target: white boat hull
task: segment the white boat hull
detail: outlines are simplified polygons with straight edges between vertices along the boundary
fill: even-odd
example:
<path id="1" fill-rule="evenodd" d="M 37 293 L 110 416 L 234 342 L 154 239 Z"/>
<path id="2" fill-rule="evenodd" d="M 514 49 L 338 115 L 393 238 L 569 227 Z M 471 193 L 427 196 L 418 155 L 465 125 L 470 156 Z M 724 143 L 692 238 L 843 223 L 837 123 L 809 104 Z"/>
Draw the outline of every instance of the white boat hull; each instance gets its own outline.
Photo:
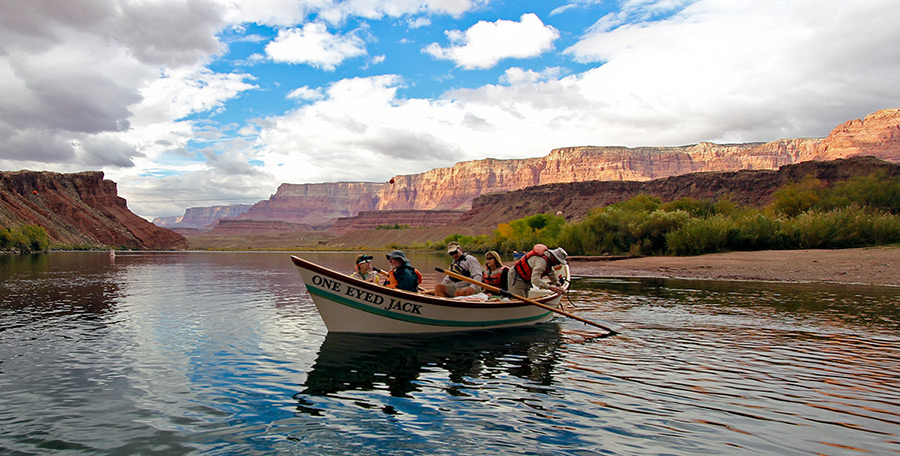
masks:
<path id="1" fill-rule="evenodd" d="M 332 332 L 387 334 L 432 333 L 464 331 L 532 325 L 549 321 L 554 316 L 552 312 L 537 306 L 513 300 L 508 302 L 488 301 L 472 301 L 437 297 L 393 289 L 356 279 L 296 257 L 292 256 L 293 263 L 297 266 L 304 283 L 328 330 Z M 540 298 L 533 298 L 543 304 L 556 307 L 561 299 L 561 294 L 553 294 Z"/>

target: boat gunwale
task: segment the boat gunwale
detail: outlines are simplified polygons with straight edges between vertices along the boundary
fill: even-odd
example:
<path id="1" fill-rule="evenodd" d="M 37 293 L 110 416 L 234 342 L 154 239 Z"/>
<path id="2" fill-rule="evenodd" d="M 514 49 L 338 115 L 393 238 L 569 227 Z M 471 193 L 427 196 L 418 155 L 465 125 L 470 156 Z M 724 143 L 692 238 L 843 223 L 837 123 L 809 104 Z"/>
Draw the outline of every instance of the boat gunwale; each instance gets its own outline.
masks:
<path id="1" fill-rule="evenodd" d="M 531 306 L 533 305 L 519 300 L 501 301 L 464 300 L 445 297 L 439 297 L 398 289 L 389 288 L 353 277 L 316 264 L 296 256 L 290 255 L 295 266 L 345 282 L 351 283 L 357 287 L 377 293 L 434 305 L 447 307 L 484 309 L 491 308 L 513 308 Z M 544 304 L 555 299 L 559 295 L 556 293 L 548 295 L 533 300 Z"/>

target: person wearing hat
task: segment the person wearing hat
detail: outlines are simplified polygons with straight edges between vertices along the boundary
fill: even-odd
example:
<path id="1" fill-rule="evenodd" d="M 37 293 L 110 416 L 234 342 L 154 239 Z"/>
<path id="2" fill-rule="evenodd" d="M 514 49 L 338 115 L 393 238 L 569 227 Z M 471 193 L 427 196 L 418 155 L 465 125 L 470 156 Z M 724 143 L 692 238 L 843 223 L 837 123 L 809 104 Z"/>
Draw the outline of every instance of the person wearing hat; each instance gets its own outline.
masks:
<path id="1" fill-rule="evenodd" d="M 561 286 L 560 280 L 555 271 L 554 266 L 566 264 L 567 253 L 563 248 L 549 249 L 542 244 L 538 244 L 515 263 L 513 267 L 509 269 L 507 276 L 509 292 L 516 295 L 527 297 L 530 289 L 534 286 L 541 289 L 548 289 L 556 293 L 561 293 L 565 291 Z M 551 285 L 546 284 L 541 278 L 548 277 Z"/>
<path id="2" fill-rule="evenodd" d="M 422 275 L 418 270 L 412 267 L 404 252 L 396 250 L 386 256 L 392 267 L 385 284 L 386 287 L 405 290 L 417 293 L 419 284 L 422 282 Z"/>
<path id="3" fill-rule="evenodd" d="M 448 269 L 453 272 L 472 279 L 477 282 L 482 282 L 483 278 L 482 266 L 476 257 L 469 255 L 462 251 L 458 242 L 452 242 L 448 244 L 448 254 L 454 259 Z M 465 281 L 447 276 L 445 276 L 442 282 L 435 286 L 434 290 L 435 296 L 448 297 L 468 296 L 481 292 L 482 288 Z"/>
<path id="4" fill-rule="evenodd" d="M 378 284 L 379 282 L 379 275 L 372 269 L 371 265 L 373 258 L 371 255 L 360 254 L 362 255 L 357 256 L 355 261 L 356 267 L 356 271 L 351 274 L 351 277 Z"/>

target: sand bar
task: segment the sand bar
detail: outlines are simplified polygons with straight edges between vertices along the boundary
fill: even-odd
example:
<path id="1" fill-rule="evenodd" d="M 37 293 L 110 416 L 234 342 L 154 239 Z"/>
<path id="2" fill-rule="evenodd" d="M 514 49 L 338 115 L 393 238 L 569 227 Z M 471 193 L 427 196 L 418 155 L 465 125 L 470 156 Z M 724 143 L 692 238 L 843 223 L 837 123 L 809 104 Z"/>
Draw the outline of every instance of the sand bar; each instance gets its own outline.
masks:
<path id="1" fill-rule="evenodd" d="M 612 261 L 570 261 L 573 275 L 596 277 L 650 277 L 729 280 L 746 280 L 866 284 L 900 286 L 900 246 L 827 250 L 776 250 L 745 252 L 734 252 L 686 257 L 647 257 L 624 259 Z"/>

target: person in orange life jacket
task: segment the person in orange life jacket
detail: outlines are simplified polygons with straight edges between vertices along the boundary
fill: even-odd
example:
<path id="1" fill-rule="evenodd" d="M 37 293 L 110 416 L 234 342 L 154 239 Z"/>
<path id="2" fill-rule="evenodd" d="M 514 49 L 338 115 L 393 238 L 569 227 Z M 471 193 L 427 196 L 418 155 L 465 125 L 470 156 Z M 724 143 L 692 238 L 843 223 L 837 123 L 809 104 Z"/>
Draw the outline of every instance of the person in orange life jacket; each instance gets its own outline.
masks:
<path id="1" fill-rule="evenodd" d="M 495 251 L 490 251 L 485 254 L 485 268 L 483 276 L 483 283 L 505 290 L 507 289 L 507 276 L 509 268 L 503 265 L 499 254 Z"/>
<path id="2" fill-rule="evenodd" d="M 550 290 L 557 293 L 564 292 L 553 266 L 566 264 L 567 252 L 562 248 L 548 249 L 540 243 L 515 263 L 513 267 L 509 269 L 507 276 L 509 292 L 516 295 L 527 297 L 532 285 L 538 288 Z M 550 279 L 551 285 L 547 286 L 541 278 L 546 276 Z"/>
<path id="3" fill-rule="evenodd" d="M 468 277 L 477 282 L 482 282 L 483 276 L 481 265 L 476 258 L 463 252 L 458 242 L 452 242 L 448 244 L 448 253 L 453 259 L 451 264 L 449 270 L 458 274 Z M 435 296 L 448 297 L 468 296 L 481 292 L 482 288 L 465 281 L 445 276 L 442 282 L 434 287 Z"/>
<path id="4" fill-rule="evenodd" d="M 356 271 L 351 274 L 352 277 L 378 284 L 379 282 L 379 277 L 377 273 L 371 269 L 371 265 L 373 257 L 369 255 L 362 254 L 357 257 L 355 261 L 356 265 Z"/>
<path id="5" fill-rule="evenodd" d="M 409 261 L 402 251 L 396 250 L 386 256 L 392 267 L 385 285 L 390 288 L 395 288 L 414 292 L 418 292 L 418 286 L 422 281 L 422 277 L 420 272 L 411 266 Z"/>

